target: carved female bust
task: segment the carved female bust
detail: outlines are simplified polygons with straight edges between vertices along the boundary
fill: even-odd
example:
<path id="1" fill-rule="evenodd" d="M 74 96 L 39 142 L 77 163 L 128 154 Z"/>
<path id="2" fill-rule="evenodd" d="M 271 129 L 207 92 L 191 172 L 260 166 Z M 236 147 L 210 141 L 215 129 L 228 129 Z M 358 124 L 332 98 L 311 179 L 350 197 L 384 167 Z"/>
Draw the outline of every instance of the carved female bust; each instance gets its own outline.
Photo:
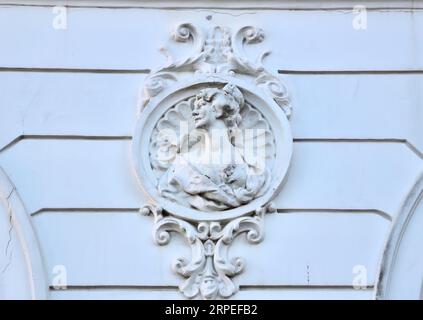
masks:
<path id="1" fill-rule="evenodd" d="M 241 206 L 260 196 L 267 189 L 268 171 L 260 160 L 260 155 L 253 157 L 247 155 L 252 153 L 254 146 L 245 144 L 245 132 L 238 127 L 242 120 L 241 112 L 245 104 L 243 95 L 237 87 L 232 84 L 228 84 L 221 89 L 217 88 L 207 88 L 200 91 L 190 102 L 192 127 L 190 131 L 185 133 L 179 133 L 179 137 L 169 138 L 169 134 L 158 132 L 156 144 L 158 146 L 155 162 L 167 168 L 159 179 L 157 188 L 161 196 L 188 207 L 203 211 L 220 211 Z"/>

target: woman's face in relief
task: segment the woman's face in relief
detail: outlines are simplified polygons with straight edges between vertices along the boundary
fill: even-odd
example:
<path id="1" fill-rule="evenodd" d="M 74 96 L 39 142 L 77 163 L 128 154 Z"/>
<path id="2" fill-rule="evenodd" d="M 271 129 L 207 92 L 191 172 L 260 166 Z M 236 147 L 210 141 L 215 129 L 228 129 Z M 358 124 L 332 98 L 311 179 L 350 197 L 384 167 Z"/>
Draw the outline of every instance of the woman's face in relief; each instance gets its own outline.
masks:
<path id="1" fill-rule="evenodd" d="M 202 128 L 210 126 L 215 120 L 216 122 L 216 116 L 215 111 L 213 105 L 213 101 L 207 101 L 203 99 L 203 97 L 195 99 L 194 107 L 192 111 L 192 115 L 194 122 L 196 128 Z"/>

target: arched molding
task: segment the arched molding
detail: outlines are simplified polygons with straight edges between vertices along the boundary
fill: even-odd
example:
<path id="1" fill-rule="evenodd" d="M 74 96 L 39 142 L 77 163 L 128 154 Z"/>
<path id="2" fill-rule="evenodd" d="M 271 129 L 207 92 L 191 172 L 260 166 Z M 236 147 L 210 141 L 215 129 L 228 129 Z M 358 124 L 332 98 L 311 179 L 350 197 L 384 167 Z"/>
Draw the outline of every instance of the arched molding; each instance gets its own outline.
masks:
<path id="1" fill-rule="evenodd" d="M 423 226 L 423 174 L 421 174 L 406 198 L 397 217 L 393 222 L 391 230 L 387 240 L 387 244 L 381 260 L 379 276 L 376 288 L 376 299 L 422 299 L 423 263 L 423 255 L 421 250 L 423 243 L 423 235 L 419 226 Z"/>
<path id="2" fill-rule="evenodd" d="M 1 291 L 6 295 L 1 298 L 24 299 L 46 299 L 48 290 L 45 272 L 37 239 L 31 223 L 30 218 L 26 211 L 23 203 L 10 179 L 0 166 L 0 204 L 1 208 L 0 213 L 7 213 L 8 217 L 2 217 L 2 221 L 7 221 L 9 225 L 9 240 L 6 244 L 5 261 L 2 272 L 2 278 L 3 287 Z M 28 282 L 24 285 L 14 285 L 16 280 L 22 280 L 25 277 Z M 7 254 L 13 251 L 13 254 Z M 16 264 L 19 266 L 17 269 Z M 8 267 L 11 267 L 8 271 Z"/>

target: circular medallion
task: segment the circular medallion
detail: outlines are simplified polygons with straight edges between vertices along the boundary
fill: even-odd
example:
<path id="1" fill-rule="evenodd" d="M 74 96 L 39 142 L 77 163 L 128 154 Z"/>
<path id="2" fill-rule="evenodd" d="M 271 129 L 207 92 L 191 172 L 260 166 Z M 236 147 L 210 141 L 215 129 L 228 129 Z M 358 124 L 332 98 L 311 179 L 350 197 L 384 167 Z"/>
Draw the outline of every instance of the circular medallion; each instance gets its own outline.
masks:
<path id="1" fill-rule="evenodd" d="M 153 99 L 140 114 L 133 139 L 133 159 L 139 182 L 146 194 L 169 214 L 192 221 L 212 221 L 227 220 L 249 214 L 269 202 L 280 190 L 290 162 L 292 151 L 292 138 L 289 123 L 283 111 L 274 101 L 256 93 L 247 85 L 236 80 L 219 79 L 181 84 L 171 92 L 164 92 Z"/>

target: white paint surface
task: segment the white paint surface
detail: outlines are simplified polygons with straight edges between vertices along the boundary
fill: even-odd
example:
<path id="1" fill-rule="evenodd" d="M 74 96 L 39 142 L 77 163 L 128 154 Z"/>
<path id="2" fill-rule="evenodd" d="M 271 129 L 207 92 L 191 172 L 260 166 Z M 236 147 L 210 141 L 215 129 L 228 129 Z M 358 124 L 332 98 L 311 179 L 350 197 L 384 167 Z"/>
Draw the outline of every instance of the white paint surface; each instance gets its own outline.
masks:
<path id="1" fill-rule="evenodd" d="M 54 14 L 50 7 L 21 7 L 3 7 L 0 12 L 0 36 L 3 40 L 3 49 L 0 54 L 1 66 L 14 67 L 22 67 L 112 69 L 151 69 L 163 64 L 167 59 L 157 51 L 167 41 L 169 31 L 182 20 L 204 25 L 229 25 L 233 27 L 254 23 L 268 32 L 267 46 L 275 53 L 268 59 L 267 63 L 271 69 L 297 70 L 388 70 L 421 69 L 423 64 L 420 45 L 423 35 L 422 16 L 423 12 L 383 11 L 368 11 L 368 29 L 364 31 L 353 29 L 353 20 L 355 16 L 352 11 L 297 11 L 249 10 L 243 11 L 195 9 L 188 10 L 126 9 L 68 8 L 67 30 L 55 30 L 52 26 Z M 160 29 L 149 21 L 161 21 Z M 205 18 L 212 14 L 211 22 Z"/>
<path id="2" fill-rule="evenodd" d="M 373 286 L 377 275 L 378 259 L 384 244 L 384 239 L 389 227 L 389 221 L 377 215 L 368 213 L 309 213 L 272 214 L 267 217 L 265 223 L 265 242 L 255 246 L 247 246 L 241 236 L 230 250 L 230 256 L 241 256 L 246 262 L 248 271 L 235 278 L 236 282 L 243 286 L 335 286 L 352 287 L 355 274 L 353 268 L 357 265 L 363 265 L 367 270 L 367 286 Z M 124 212 L 42 212 L 34 217 L 35 226 L 38 231 L 42 250 L 46 259 L 46 267 L 50 283 L 54 277 L 54 265 L 66 265 L 69 286 L 162 286 L 178 286 L 180 279 L 169 268 L 173 259 L 183 256 L 189 257 L 190 251 L 184 247 L 182 238 L 176 235 L 168 246 L 157 247 L 153 242 L 150 219 L 136 213 Z"/>
<path id="3" fill-rule="evenodd" d="M 219 9 L 208 8 L 216 3 L 188 1 L 165 1 L 158 5 L 148 1 L 69 1 L 67 30 L 52 29 L 54 14 L 50 6 L 37 6 L 41 1 L 17 1 L 15 5 L 0 5 L 0 88 L 0 165 L 6 173 L 1 176 L 0 211 L 0 268 L 7 267 L 0 278 L 0 298 L 103 299 L 182 299 L 176 288 L 182 279 L 169 269 L 173 258 L 190 255 L 189 249 L 177 235 L 168 246 L 155 246 L 151 235 L 152 219 L 138 215 L 137 210 L 147 201 L 140 190 L 131 161 L 131 146 L 138 109 L 138 91 L 148 71 L 165 63 L 166 57 L 157 50 L 165 44 L 176 58 L 184 57 L 191 48 L 188 44 L 169 44 L 169 33 L 177 23 L 191 22 L 205 28 L 220 25 L 235 27 L 253 24 L 267 33 L 263 44 L 247 47 L 247 55 L 253 60 L 263 48 L 269 48 L 273 52 L 265 61 L 266 67 L 287 82 L 292 99 L 293 114 L 290 120 L 294 142 L 292 162 L 284 187 L 274 201 L 280 212 L 265 217 L 265 240 L 257 245 L 246 245 L 242 237 L 236 240 L 229 254 L 244 257 L 246 271 L 233 279 L 242 286 L 235 299 L 373 299 L 377 287 L 379 298 L 422 298 L 421 205 L 414 195 L 422 191 L 414 186 L 423 172 L 422 152 L 423 148 L 423 74 L 423 11 L 411 9 L 421 4 L 408 1 L 364 1 L 369 5 L 367 30 L 355 30 L 352 26 L 354 1 L 265 1 L 259 5 L 252 0 L 219 2 Z M 54 267 L 60 265 L 67 269 L 68 290 L 47 290 L 47 284 L 54 284 Z M 366 267 L 368 289 L 353 290 L 354 269 L 357 265 Z M 10 203 L 17 216 L 10 224 Z M 100 8 L 126 5 L 133 8 Z M 399 238 L 394 230 L 403 230 Z M 25 2 L 35 6 L 19 6 Z M 168 7 L 181 6 L 177 11 Z"/>

